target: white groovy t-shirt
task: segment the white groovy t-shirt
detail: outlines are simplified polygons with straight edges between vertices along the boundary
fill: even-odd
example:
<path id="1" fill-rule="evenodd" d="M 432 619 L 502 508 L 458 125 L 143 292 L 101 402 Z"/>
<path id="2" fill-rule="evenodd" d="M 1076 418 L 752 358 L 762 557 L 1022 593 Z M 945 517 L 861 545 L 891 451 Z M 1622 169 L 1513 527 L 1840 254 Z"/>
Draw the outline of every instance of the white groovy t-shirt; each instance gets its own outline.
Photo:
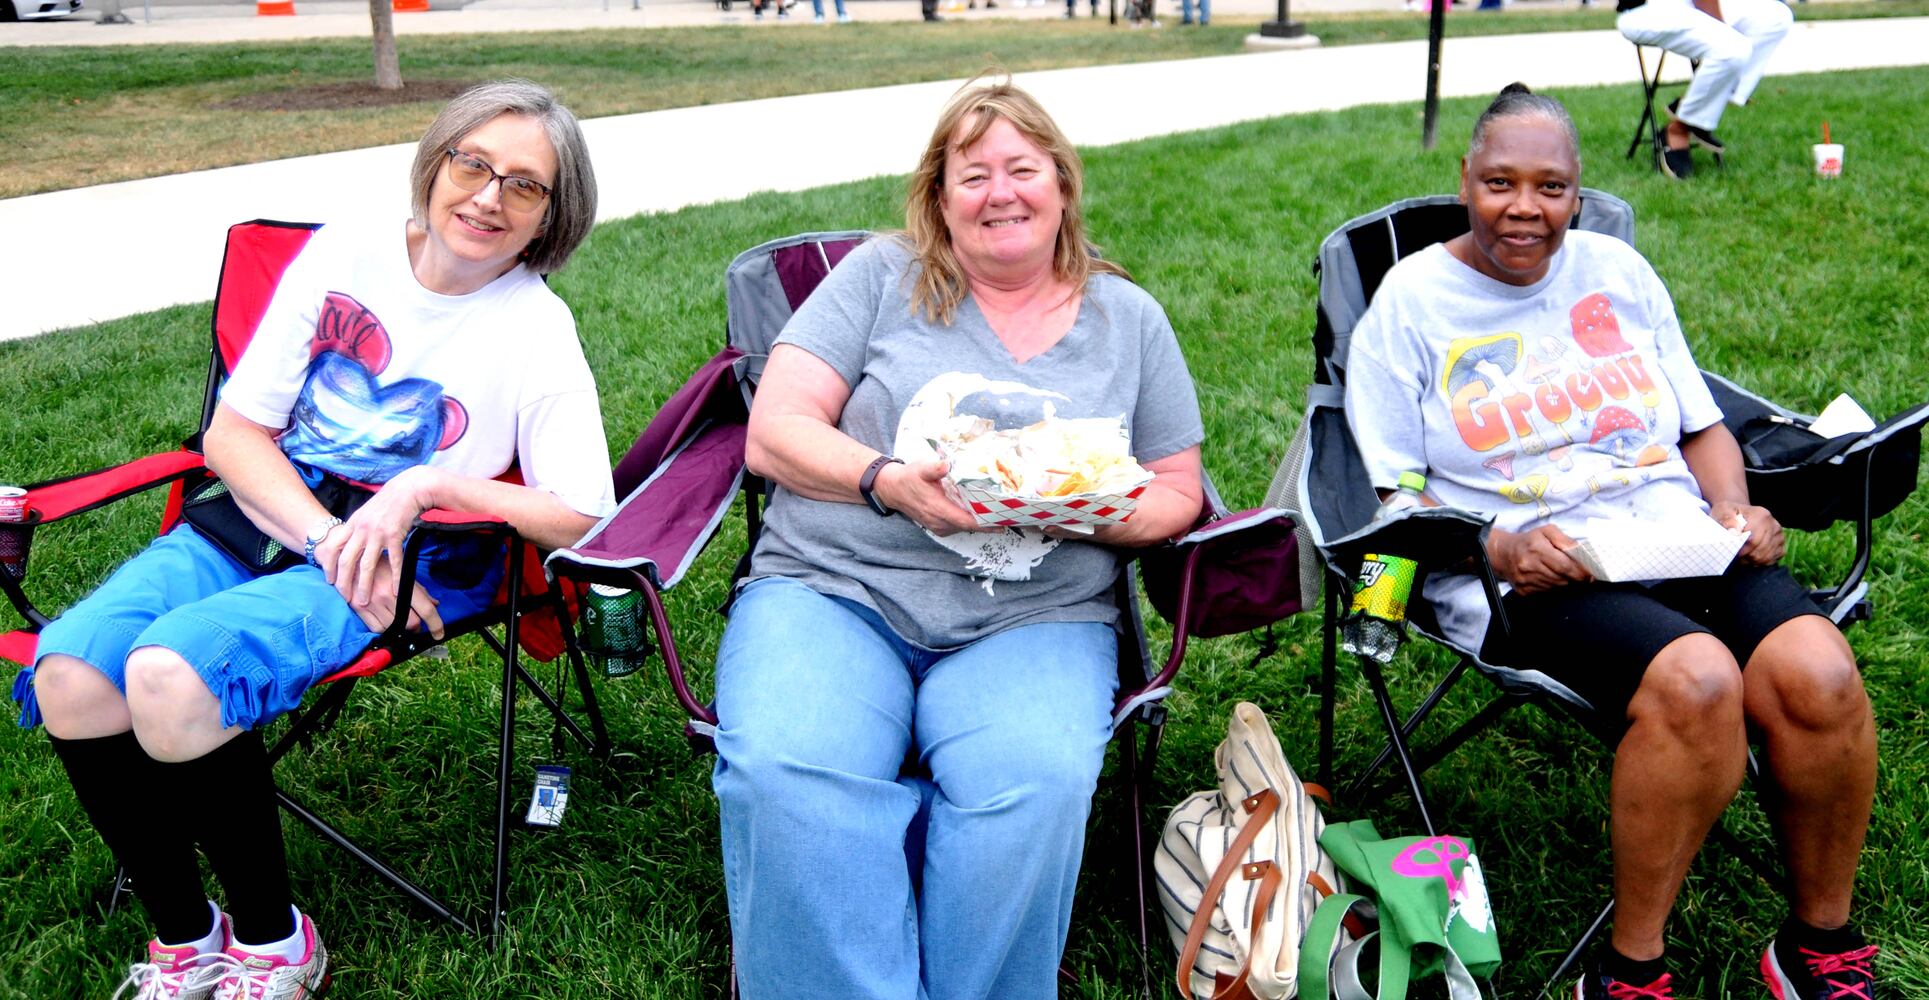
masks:
<path id="1" fill-rule="evenodd" d="M 1688 349 L 1666 289 L 1647 261 L 1627 244 L 1608 235 L 1569 232 L 1541 282 L 1512 286 L 1481 274 L 1435 244 L 1392 268 L 1351 338 L 1346 389 L 1347 415 L 1375 488 L 1393 489 L 1402 471 L 1425 471 L 1429 492 L 1443 504 L 1495 515 L 1495 526 L 1517 532 L 1550 522 L 1572 532 L 1590 518 L 1656 521 L 1705 516 L 1706 506 L 1678 447 L 1681 437 L 1720 422 L 1721 415 Z M 1475 577 L 1435 572 L 1425 590 L 1449 639 L 1478 650 L 1485 634 L 1490 610 Z"/>

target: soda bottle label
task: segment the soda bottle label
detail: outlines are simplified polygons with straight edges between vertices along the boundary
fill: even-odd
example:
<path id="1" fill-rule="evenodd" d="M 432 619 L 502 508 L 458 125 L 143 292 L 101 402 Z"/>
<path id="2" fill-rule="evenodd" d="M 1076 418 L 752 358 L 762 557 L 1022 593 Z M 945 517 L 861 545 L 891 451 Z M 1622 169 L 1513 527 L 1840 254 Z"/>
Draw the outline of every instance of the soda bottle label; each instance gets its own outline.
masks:
<path id="1" fill-rule="evenodd" d="M 1398 623 L 1405 621 L 1407 601 L 1417 572 L 1417 564 L 1414 560 L 1390 555 L 1367 554 L 1363 560 L 1350 609 L 1350 614 L 1362 614 L 1385 621 Z"/>

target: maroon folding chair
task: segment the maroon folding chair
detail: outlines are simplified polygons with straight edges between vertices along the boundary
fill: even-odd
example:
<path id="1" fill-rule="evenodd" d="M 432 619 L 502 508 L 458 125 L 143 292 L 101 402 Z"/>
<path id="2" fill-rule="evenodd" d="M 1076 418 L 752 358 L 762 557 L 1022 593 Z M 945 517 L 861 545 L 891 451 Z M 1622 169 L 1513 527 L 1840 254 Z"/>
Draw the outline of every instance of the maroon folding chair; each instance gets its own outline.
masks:
<path id="1" fill-rule="evenodd" d="M 699 752 L 712 752 L 717 716 L 690 688 L 660 593 L 680 581 L 742 493 L 749 548 L 755 546 L 768 485 L 743 467 L 749 402 L 770 346 L 789 318 L 837 264 L 870 234 L 843 231 L 797 235 L 765 243 L 738 256 L 726 269 L 727 344 L 669 399 L 617 467 L 614 480 L 620 507 L 575 545 L 549 554 L 546 565 L 558 578 L 639 591 L 670 682 L 688 717 L 685 734 Z M 1162 664 L 1151 657 L 1137 598 L 1137 570 L 1129 563 L 1114 587 L 1120 615 L 1120 689 L 1113 716 L 1120 753 L 1119 779 L 1131 813 L 1124 821 L 1136 860 L 1137 929 L 1144 989 L 1151 996 L 1152 912 L 1150 849 L 1144 817 L 1168 696 L 1190 636 L 1218 636 L 1263 627 L 1301 610 L 1294 522 L 1282 509 L 1258 509 L 1229 514 L 1208 482 L 1208 508 L 1195 532 L 1173 544 L 1140 553 L 1149 598 L 1174 627 L 1170 654 Z M 732 584 L 747 572 L 748 548 L 737 564 Z"/>
<path id="2" fill-rule="evenodd" d="M 512 741 L 518 685 L 529 690 L 549 710 L 557 726 L 595 754 L 605 753 L 610 740 L 582 659 L 568 628 L 575 596 L 546 582 L 538 553 L 498 517 L 435 509 L 424 513 L 406 541 L 400 589 L 410 589 L 419 548 L 431 534 L 465 533 L 504 540 L 507 566 L 503 585 L 490 611 L 446 626 L 444 641 L 406 630 L 407 606 L 397 607 L 397 618 L 361 656 L 317 683 L 314 701 L 289 715 L 287 727 L 270 749 L 270 761 L 278 761 L 298 743 L 305 746 L 336 722 L 357 682 L 462 635 L 479 634 L 502 661 L 502 704 L 498 752 L 492 890 L 486 920 L 465 919 L 452 907 L 394 869 L 283 790 L 277 792 L 281 806 L 432 914 L 467 931 L 483 931 L 493 942 L 502 920 L 507 882 Z M 213 343 L 199 428 L 179 449 L 82 475 L 27 486 L 28 518 L 19 524 L 0 523 L 0 587 L 29 627 L 0 635 L 0 656 L 24 666 L 33 662 L 38 630 L 51 620 L 24 593 L 26 556 L 36 529 L 161 485 L 171 487 L 159 530 L 164 534 L 178 523 L 183 496 L 208 478 L 200 441 L 213 417 L 220 387 L 247 348 L 282 275 L 320 226 L 258 220 L 230 227 L 213 314 Z M 521 664 L 519 651 L 547 662 L 566 652 L 590 732 L 566 709 L 567 689 L 561 670 L 555 692 L 544 687 Z M 108 910 L 115 908 L 128 887 L 124 872 L 116 877 Z"/>

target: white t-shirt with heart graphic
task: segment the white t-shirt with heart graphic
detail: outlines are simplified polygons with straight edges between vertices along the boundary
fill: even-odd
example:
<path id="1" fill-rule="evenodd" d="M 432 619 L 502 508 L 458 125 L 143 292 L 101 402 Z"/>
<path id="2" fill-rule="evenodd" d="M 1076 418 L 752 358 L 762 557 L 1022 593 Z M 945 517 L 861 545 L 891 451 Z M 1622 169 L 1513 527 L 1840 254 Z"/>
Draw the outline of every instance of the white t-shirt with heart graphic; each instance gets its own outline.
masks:
<path id="1" fill-rule="evenodd" d="M 425 289 L 412 274 L 403 225 L 348 223 L 321 228 L 286 271 L 248 349 L 221 391 L 221 401 L 252 422 L 283 430 L 278 440 L 288 458 L 362 483 L 381 484 L 412 465 L 426 464 L 464 475 L 493 479 L 518 464 L 525 484 L 555 494 L 580 513 L 602 518 L 614 509 L 613 488 L 597 393 L 568 308 L 535 273 L 520 264 L 475 293 L 450 297 Z"/>

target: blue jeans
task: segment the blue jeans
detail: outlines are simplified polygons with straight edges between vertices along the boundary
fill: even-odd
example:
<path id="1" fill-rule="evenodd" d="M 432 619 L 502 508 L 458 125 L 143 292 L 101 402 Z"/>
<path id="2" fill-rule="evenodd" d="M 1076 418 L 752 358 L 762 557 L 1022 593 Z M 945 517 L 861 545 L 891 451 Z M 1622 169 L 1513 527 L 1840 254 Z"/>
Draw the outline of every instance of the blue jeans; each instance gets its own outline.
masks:
<path id="1" fill-rule="evenodd" d="M 1111 730 L 1110 711 L 1117 683 L 1116 638 L 1110 626 L 1097 623 L 1046 623 L 1015 627 L 958 650 L 938 652 L 911 645 L 891 631 L 873 611 L 783 578 L 763 578 L 748 585 L 736 600 L 720 649 L 717 672 L 718 756 L 712 782 L 720 804 L 723 857 L 739 985 L 746 1000 L 1054 999 L 1093 792 Z M 904 774 L 912 754 L 929 779 Z"/>
<path id="2" fill-rule="evenodd" d="M 1197 0 L 1198 14 L 1197 23 L 1203 26 L 1209 24 L 1210 12 L 1210 0 Z M 1193 23 L 1193 0 L 1181 0 L 1182 24 L 1188 24 Z"/>
<path id="3" fill-rule="evenodd" d="M 824 15 L 824 7 L 823 0 L 812 0 L 813 11 L 816 16 L 821 17 Z M 845 4 L 844 0 L 834 0 L 837 15 L 842 16 L 846 14 Z"/>

